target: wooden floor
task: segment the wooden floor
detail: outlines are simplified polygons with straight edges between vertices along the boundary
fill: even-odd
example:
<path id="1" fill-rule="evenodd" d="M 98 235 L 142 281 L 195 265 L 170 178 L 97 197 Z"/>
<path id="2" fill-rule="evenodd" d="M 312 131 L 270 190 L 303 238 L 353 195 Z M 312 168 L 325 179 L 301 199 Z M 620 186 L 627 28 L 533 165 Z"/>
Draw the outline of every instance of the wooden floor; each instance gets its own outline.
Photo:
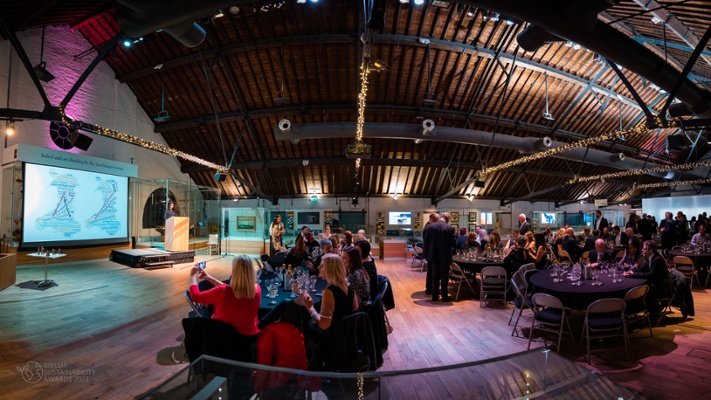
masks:
<path id="1" fill-rule="evenodd" d="M 153 270 L 134 269 L 105 260 L 51 264 L 49 276 L 59 284 L 44 291 L 20 288 L 24 282 L 42 279 L 43 265 L 18 266 L 17 284 L 0 292 L 0 399 L 71 398 L 124 399 L 136 397 L 169 378 L 184 367 L 181 320 L 189 310 L 182 293 L 188 283 L 189 264 L 178 265 L 173 268 Z M 396 308 L 387 313 L 394 328 L 382 370 L 397 370 L 448 365 L 509 354 L 526 350 L 527 339 L 512 337 L 507 322 L 512 309 L 503 307 L 481 308 L 468 290 L 464 288 L 458 302 L 433 304 L 424 293 L 424 272 L 410 270 L 409 264 L 404 261 L 377 261 L 379 273 L 388 276 L 393 286 Z M 630 361 L 624 361 L 623 351 L 611 351 L 593 359 L 597 369 L 615 382 L 642 393 L 647 398 L 654 399 L 702 397 L 711 392 L 711 379 L 707 378 L 711 365 L 711 294 L 695 289 L 696 316 L 685 321 L 654 328 L 654 338 L 633 340 Z M 64 371 L 63 381 L 27 383 L 19 371 L 34 362 L 44 365 L 46 370 Z M 208 271 L 218 278 L 228 277 L 230 258 L 199 256 L 196 260 L 208 260 Z M 564 345 L 561 354 L 584 365 L 584 350 L 575 345 Z M 431 391 L 415 391 L 417 399 L 435 398 Z"/>

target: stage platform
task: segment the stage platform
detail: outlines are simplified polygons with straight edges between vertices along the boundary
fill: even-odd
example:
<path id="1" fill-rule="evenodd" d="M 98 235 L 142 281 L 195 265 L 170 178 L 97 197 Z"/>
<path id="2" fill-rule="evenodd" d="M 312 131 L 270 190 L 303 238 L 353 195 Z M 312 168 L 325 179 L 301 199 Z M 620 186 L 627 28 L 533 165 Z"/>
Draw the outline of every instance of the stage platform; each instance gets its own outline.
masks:
<path id="1" fill-rule="evenodd" d="M 147 269 L 172 267 L 175 264 L 194 262 L 195 251 L 168 251 L 150 248 L 143 249 L 111 250 L 110 260 L 121 264 L 136 268 L 145 268 Z"/>

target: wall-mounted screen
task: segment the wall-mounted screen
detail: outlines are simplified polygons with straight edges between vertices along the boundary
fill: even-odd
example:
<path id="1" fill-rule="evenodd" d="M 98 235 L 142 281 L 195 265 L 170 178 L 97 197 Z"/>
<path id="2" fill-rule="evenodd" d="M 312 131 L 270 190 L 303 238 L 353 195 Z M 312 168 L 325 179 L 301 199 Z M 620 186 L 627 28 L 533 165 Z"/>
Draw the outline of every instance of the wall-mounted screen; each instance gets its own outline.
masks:
<path id="1" fill-rule="evenodd" d="M 542 218 L 541 224 L 548 225 L 552 224 L 556 224 L 556 214 L 554 213 L 547 213 L 543 212 L 545 213 L 541 213 L 541 220 Z"/>
<path id="2" fill-rule="evenodd" d="M 412 212 L 405 212 L 399 211 L 393 212 L 389 212 L 389 216 L 388 220 L 390 225 L 411 225 L 412 221 Z"/>
<path id="3" fill-rule="evenodd" d="M 320 212 L 316 211 L 311 211 L 309 212 L 299 212 L 297 215 L 297 224 L 301 226 L 304 225 L 320 225 L 321 221 L 320 220 Z"/>
<path id="4" fill-rule="evenodd" d="M 25 163 L 24 168 L 22 235 L 21 247 L 33 249 L 40 246 L 48 248 L 72 246 L 124 243 L 128 243 L 128 177 L 50 166 Z"/>

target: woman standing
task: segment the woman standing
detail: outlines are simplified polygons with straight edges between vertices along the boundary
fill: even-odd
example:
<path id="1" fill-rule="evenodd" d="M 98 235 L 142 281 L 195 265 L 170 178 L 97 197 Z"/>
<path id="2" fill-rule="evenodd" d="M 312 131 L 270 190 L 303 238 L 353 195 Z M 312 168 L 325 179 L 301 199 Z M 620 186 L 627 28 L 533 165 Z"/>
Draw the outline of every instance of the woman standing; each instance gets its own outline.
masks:
<path id="1" fill-rule="evenodd" d="M 278 214 L 274 219 L 270 227 L 270 234 L 272 241 L 272 250 L 271 255 L 274 255 L 274 253 L 281 251 L 282 247 L 283 247 L 282 240 L 285 230 L 281 215 Z"/>
<path id="2" fill-rule="evenodd" d="M 257 316 L 261 300 L 261 288 L 256 282 L 256 274 L 251 259 L 245 255 L 237 255 L 232 262 L 232 274 L 229 285 L 207 274 L 202 268 L 195 266 L 190 270 L 190 294 L 193 301 L 197 303 L 214 305 L 214 311 L 211 318 L 225 322 L 233 326 L 238 333 L 244 336 L 254 336 L 255 340 L 259 330 L 257 326 L 258 322 Z M 197 284 L 197 278 L 210 282 L 214 287 L 205 291 L 200 291 Z"/>
<path id="3" fill-rule="evenodd" d="M 168 204 L 168 208 L 165 210 L 164 215 L 164 219 L 167 220 L 172 217 L 173 217 L 177 216 L 177 212 L 175 209 L 175 204 L 171 200 Z"/>

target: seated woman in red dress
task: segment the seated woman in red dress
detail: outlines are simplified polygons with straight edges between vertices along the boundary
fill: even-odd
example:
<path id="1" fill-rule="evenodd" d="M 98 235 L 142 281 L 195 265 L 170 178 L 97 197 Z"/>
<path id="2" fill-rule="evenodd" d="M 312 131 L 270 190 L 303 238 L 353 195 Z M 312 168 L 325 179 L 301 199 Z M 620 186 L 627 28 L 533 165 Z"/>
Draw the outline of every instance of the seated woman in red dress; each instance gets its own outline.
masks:
<path id="1" fill-rule="evenodd" d="M 202 269 L 196 266 L 191 269 L 190 278 L 190 294 L 193 301 L 197 303 L 214 305 L 214 311 L 211 318 L 225 322 L 233 326 L 238 333 L 244 336 L 258 335 L 258 312 L 261 300 L 261 290 L 259 285 L 256 281 L 256 272 L 250 258 L 245 255 L 238 255 L 232 261 L 232 274 L 229 285 L 209 275 Z M 211 283 L 214 287 L 205 291 L 200 291 L 197 284 L 198 277 Z"/>

